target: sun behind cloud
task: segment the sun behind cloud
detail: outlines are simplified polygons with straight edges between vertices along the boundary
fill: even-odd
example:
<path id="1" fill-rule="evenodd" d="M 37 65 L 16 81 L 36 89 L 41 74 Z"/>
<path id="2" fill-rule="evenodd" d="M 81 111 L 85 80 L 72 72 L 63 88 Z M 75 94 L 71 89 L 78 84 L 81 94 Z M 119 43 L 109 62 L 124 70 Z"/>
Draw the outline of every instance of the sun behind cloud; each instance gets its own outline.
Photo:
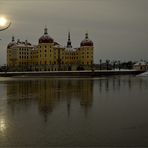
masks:
<path id="1" fill-rule="evenodd" d="M 0 19 L 0 27 L 2 27 L 6 26 L 6 25 L 8 21 L 6 18 L 2 17 Z"/>

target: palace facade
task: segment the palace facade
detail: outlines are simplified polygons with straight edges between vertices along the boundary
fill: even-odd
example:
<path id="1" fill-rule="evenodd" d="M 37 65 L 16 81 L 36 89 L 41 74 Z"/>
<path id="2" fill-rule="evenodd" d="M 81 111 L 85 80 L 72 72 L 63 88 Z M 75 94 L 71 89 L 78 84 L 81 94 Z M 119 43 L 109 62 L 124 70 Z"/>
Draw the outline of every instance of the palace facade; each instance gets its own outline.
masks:
<path id="1" fill-rule="evenodd" d="M 25 42 L 20 41 L 19 38 L 16 42 L 14 37 L 12 37 L 12 41 L 8 44 L 7 49 L 7 64 L 8 70 L 13 71 L 57 71 L 78 70 L 86 70 L 92 69 L 93 61 L 94 48 L 93 43 L 89 38 L 87 32 L 85 35 L 85 39 L 80 43 L 80 47 L 76 48 L 73 48 L 71 42 L 70 36 L 70 32 L 68 33 L 68 37 L 67 46 L 63 46 L 56 42 L 53 38 L 48 35 L 48 31 L 46 27 L 44 30 L 44 34 L 40 37 L 38 41 L 38 45 L 33 45 L 26 40 Z"/>

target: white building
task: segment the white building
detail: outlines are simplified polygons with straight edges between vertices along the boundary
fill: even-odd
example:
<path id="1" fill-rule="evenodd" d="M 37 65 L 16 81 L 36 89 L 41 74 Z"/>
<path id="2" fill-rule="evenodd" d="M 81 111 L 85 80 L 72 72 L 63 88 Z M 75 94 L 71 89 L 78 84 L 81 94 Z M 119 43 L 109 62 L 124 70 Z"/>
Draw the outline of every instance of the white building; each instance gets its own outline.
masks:
<path id="1" fill-rule="evenodd" d="M 134 69 L 136 70 L 147 71 L 148 69 L 148 63 L 144 61 L 140 61 L 135 64 L 134 65 Z"/>

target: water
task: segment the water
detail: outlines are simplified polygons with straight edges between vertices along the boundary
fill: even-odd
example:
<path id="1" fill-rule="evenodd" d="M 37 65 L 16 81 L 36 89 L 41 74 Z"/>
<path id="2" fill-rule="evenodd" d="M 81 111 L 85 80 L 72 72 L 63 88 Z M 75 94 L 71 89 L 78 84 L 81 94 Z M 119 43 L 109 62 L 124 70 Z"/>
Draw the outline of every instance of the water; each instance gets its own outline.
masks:
<path id="1" fill-rule="evenodd" d="M 6 146 L 31 147 L 67 146 L 71 147 L 80 146 L 86 147 L 105 146 L 148 146 L 148 78 L 140 78 L 133 76 L 115 76 L 113 77 L 89 78 L 53 78 L 0 78 L 0 146 L 2 147 Z"/>

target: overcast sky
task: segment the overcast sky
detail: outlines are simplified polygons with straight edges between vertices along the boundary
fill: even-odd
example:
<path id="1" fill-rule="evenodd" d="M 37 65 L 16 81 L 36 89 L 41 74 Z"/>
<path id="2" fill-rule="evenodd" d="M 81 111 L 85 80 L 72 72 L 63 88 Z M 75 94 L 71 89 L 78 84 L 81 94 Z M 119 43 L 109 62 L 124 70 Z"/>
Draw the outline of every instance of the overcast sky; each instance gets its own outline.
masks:
<path id="1" fill-rule="evenodd" d="M 70 29 L 71 33 L 71 38 L 73 47 L 78 47 L 80 43 L 84 38 L 85 32 L 89 32 L 89 37 L 94 43 L 94 51 L 95 63 L 98 63 L 100 59 L 120 60 L 124 61 L 133 60 L 139 60 L 141 59 L 148 60 L 148 0 L 0 0 L 0 15 L 4 15 L 11 19 L 13 25 L 9 29 L 0 33 L 0 37 L 3 41 L 0 41 L 0 65 L 6 63 L 6 49 L 7 45 L 11 40 L 12 35 L 14 35 L 16 39 L 20 38 L 20 40 L 29 40 L 33 44 L 38 44 L 38 39 L 43 33 L 45 25 L 48 27 L 48 32 L 51 37 L 62 45 L 66 45 L 67 39 L 67 34 Z"/>

